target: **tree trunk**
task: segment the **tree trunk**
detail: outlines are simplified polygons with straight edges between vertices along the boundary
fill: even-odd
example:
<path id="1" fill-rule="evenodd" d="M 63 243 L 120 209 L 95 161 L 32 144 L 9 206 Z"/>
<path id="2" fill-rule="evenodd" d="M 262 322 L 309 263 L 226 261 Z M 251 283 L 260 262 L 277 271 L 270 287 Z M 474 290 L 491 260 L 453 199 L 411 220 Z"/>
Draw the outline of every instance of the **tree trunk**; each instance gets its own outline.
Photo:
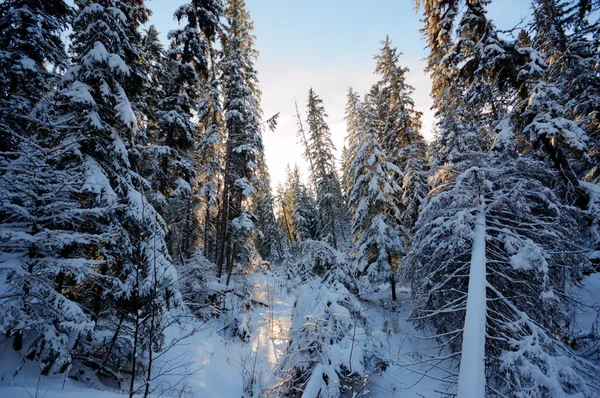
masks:
<path id="1" fill-rule="evenodd" d="M 229 243 L 228 246 L 227 267 L 227 274 L 226 285 L 228 286 L 230 282 L 232 274 L 233 268 L 234 259 L 235 251 L 235 246 L 232 239 Z"/>
<path id="2" fill-rule="evenodd" d="M 468 292 L 464 325 L 458 385 L 458 398 L 485 397 L 486 380 L 485 375 L 485 357 L 487 304 L 486 289 L 487 285 L 486 272 L 486 222 L 484 198 L 480 196 L 480 202 L 477 214 L 475 219 L 474 234 L 469 276 Z"/>
<path id="3" fill-rule="evenodd" d="M 209 199 L 207 194 L 207 200 L 205 216 L 204 231 L 204 257 L 209 260 L 211 260 L 210 255 L 210 228 L 211 218 L 210 214 Z"/>
<path id="4" fill-rule="evenodd" d="M 223 270 L 223 265 L 225 253 L 225 248 L 226 240 L 228 237 L 229 224 L 228 220 L 229 216 L 229 183 L 230 182 L 226 181 L 223 191 L 222 200 L 221 218 L 217 234 L 217 278 L 221 278 Z"/>
<path id="5" fill-rule="evenodd" d="M 132 367 L 130 383 L 129 390 L 129 398 L 134 398 L 134 393 L 137 362 L 137 349 L 139 342 L 139 331 L 140 327 L 139 316 L 139 298 L 136 294 L 134 301 L 134 309 L 135 313 L 134 322 L 135 322 L 134 329 L 134 333 L 132 345 L 133 345 L 132 360 Z M 135 282 L 139 287 L 139 279 Z"/>
<path id="6" fill-rule="evenodd" d="M 539 139 L 545 151 L 550 157 L 555 167 L 558 171 L 565 184 L 573 190 L 575 195 L 574 203 L 579 209 L 586 210 L 589 203 L 589 195 L 581 186 L 580 182 L 563 151 L 558 147 L 552 143 L 548 137 L 543 137 Z"/>

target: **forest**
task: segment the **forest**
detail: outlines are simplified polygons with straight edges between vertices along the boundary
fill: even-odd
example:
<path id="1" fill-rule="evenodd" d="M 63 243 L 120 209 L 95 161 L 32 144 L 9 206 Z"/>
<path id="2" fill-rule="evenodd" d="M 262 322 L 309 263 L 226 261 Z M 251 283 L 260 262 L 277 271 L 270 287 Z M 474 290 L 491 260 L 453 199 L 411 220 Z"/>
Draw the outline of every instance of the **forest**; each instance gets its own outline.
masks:
<path id="1" fill-rule="evenodd" d="M 272 184 L 262 135 L 276 128 L 279 115 L 262 113 L 254 23 L 245 0 L 187 0 L 176 11 L 167 44 L 150 21 L 151 11 L 146 0 L 0 0 L 0 397 L 288 397 L 319 398 L 356 397 L 587 397 L 600 397 L 600 0 L 532 0 L 529 18 L 514 28 L 499 29 L 487 12 L 492 0 L 414 0 L 428 54 L 426 61 L 435 115 L 433 140 L 424 139 L 422 113 L 417 107 L 400 46 L 385 36 L 374 58 L 373 84 L 365 94 L 348 87 L 345 112 L 346 136 L 338 159 L 323 98 L 311 87 L 295 107 L 296 136 L 307 167 L 289 164 L 284 182 Z"/>

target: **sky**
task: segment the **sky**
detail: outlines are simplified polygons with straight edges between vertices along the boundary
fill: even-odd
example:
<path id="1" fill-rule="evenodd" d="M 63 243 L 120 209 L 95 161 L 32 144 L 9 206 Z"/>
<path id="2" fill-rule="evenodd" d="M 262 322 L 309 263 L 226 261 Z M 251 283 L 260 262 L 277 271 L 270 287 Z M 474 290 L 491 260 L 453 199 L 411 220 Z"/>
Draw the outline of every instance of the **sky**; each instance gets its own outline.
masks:
<path id="1" fill-rule="evenodd" d="M 415 12 L 414 0 L 246 0 L 247 7 L 255 23 L 256 47 L 260 54 L 256 63 L 262 96 L 262 107 L 265 119 L 280 112 L 277 130 L 264 132 L 265 152 L 274 190 L 278 183 L 284 183 L 286 164 L 298 164 L 303 171 L 307 169 L 297 136 L 294 101 L 296 100 L 303 116 L 309 88 L 313 88 L 322 99 L 329 117 L 327 121 L 337 150 L 337 159 L 343 146 L 345 131 L 344 111 L 347 91 L 350 86 L 360 94 L 365 94 L 378 79 L 373 73 L 375 66 L 374 56 L 381 47 L 380 41 L 389 35 L 393 44 L 401 52 L 400 63 L 410 69 L 406 81 L 415 88 L 413 96 L 417 109 L 423 113 L 423 134 L 426 139 L 432 139 L 433 113 L 430 109 L 432 102 L 429 96 L 431 81 L 423 71 L 427 54 L 425 43 L 419 30 L 422 26 L 420 13 Z M 523 18 L 530 14 L 530 0 L 496 0 L 489 6 L 489 15 L 500 29 L 511 29 Z M 177 26 L 172 13 L 187 0 L 153 0 L 147 3 L 154 13 L 150 22 L 156 26 L 166 44 L 166 34 Z"/>

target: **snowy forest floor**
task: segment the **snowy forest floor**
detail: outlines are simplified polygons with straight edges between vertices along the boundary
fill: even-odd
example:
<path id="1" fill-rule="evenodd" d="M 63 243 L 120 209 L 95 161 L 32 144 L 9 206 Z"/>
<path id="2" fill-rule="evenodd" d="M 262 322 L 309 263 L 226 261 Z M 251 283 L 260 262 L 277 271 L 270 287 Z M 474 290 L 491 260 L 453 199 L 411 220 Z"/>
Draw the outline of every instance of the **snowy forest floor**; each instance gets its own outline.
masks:
<path id="1" fill-rule="evenodd" d="M 251 311 L 250 338 L 245 343 L 238 337 L 230 337 L 223 332 L 225 319 L 215 319 L 205 323 L 194 321 L 179 325 L 175 324 L 168 329 L 166 341 L 180 340 L 157 361 L 153 396 L 189 398 L 193 397 L 246 398 L 250 389 L 254 396 L 276 397 L 271 387 L 277 384 L 277 369 L 286 353 L 293 310 L 298 286 L 291 286 L 270 272 L 239 276 L 247 281 L 255 303 Z M 389 301 L 389 286 L 381 286 L 379 291 L 362 303 L 374 337 L 380 343 L 382 356 L 389 365 L 385 371 L 370 378 L 370 397 L 439 397 L 445 389 L 442 380 L 450 374 L 423 359 L 440 355 L 433 341 L 424 338 L 408 320 L 411 311 L 409 292 L 401 289 L 396 302 Z M 40 373 L 30 364 L 26 364 L 17 376 L 12 376 L 20 358 L 5 344 L 0 349 L 0 397 L 21 398 L 52 398 L 67 397 L 114 398 L 124 396 L 115 392 L 100 391 L 101 386 L 88 386 L 60 376 L 50 377 L 32 376 Z M 588 313 L 582 313 L 580 329 L 587 329 L 597 322 L 597 307 L 600 302 L 600 273 L 587 277 L 581 292 L 581 301 L 590 305 Z"/>

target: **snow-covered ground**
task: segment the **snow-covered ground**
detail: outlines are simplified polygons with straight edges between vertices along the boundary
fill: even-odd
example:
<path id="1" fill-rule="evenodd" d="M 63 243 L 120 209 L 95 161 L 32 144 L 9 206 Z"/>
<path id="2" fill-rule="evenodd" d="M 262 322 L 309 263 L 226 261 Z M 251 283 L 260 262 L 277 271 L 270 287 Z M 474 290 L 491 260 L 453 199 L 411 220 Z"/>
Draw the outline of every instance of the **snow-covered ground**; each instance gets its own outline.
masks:
<path id="1" fill-rule="evenodd" d="M 223 337 L 218 331 L 223 327 L 218 320 L 203 324 L 196 322 L 185 325 L 174 325 L 168 331 L 167 341 L 188 335 L 192 329 L 198 329 L 194 334 L 180 341 L 158 360 L 156 368 L 158 374 L 152 385 L 156 390 L 154 396 L 236 398 L 243 395 L 244 385 L 254 374 L 255 378 L 254 389 L 255 393 L 267 388 L 274 382 L 273 373 L 286 348 L 289 328 L 291 324 L 291 310 L 295 298 L 287 293 L 272 275 L 256 273 L 247 276 L 248 282 L 258 302 L 263 302 L 270 306 L 254 305 L 250 322 L 251 336 L 248 342 L 243 342 L 238 338 Z M 61 377 L 42 377 L 32 376 L 40 373 L 35 368 L 26 366 L 15 378 L 13 374 L 19 360 L 10 347 L 0 347 L 0 398 L 19 398 L 42 397 L 47 398 L 71 397 L 110 398 L 124 396 L 119 394 L 91 389 L 83 384 Z"/>
<path id="2" fill-rule="evenodd" d="M 291 317 L 298 290 L 269 272 L 244 275 L 255 300 L 249 324 L 251 336 L 246 343 L 238 337 L 231 338 L 222 332 L 224 320 L 214 320 L 204 324 L 198 321 L 172 326 L 168 331 L 167 341 L 185 337 L 157 361 L 153 396 L 176 397 L 238 398 L 251 396 L 248 392 L 252 390 L 254 396 L 276 397 L 276 393 L 269 389 L 277 382 L 277 371 L 285 355 L 292 323 Z M 439 397 L 446 389 L 443 380 L 456 379 L 456 375 L 445 371 L 443 365 L 428 360 L 441 354 L 436 351 L 435 342 L 424 338 L 421 332 L 416 330 L 408 318 L 410 314 L 410 292 L 400 289 L 396 303 L 389 300 L 389 286 L 381 286 L 380 290 L 361 302 L 372 334 L 381 347 L 381 355 L 388 364 L 386 371 L 370 376 L 370 397 Z M 102 386 L 88 386 L 60 376 L 37 377 L 38 371 L 28 362 L 17 376 L 12 376 L 19 360 L 9 346 L 0 346 L 0 397 L 13 398 L 43 397 L 48 398 L 115 398 L 124 396 L 115 392 L 97 390 Z M 578 318 L 578 326 L 582 332 L 591 330 L 598 321 L 597 312 L 600 301 L 600 274 L 593 274 L 585 279 L 580 294 L 581 301 L 587 305 Z M 193 335 L 186 337 L 192 330 L 196 330 Z"/>
<path id="3" fill-rule="evenodd" d="M 366 311 L 366 316 L 373 329 L 373 336 L 382 343 L 382 355 L 389 365 L 386 371 L 372 376 L 370 383 L 370 394 L 374 397 L 424 397 L 428 398 L 439 397 L 446 387 L 440 380 L 448 375 L 427 360 L 440 354 L 435 351 L 434 342 L 424 338 L 422 333 L 416 330 L 413 325 L 408 319 L 411 313 L 410 298 L 410 291 L 400 289 L 396 303 L 389 300 L 390 291 L 388 285 L 380 286 L 380 292 L 372 296 L 368 302 L 362 301 Z"/>

